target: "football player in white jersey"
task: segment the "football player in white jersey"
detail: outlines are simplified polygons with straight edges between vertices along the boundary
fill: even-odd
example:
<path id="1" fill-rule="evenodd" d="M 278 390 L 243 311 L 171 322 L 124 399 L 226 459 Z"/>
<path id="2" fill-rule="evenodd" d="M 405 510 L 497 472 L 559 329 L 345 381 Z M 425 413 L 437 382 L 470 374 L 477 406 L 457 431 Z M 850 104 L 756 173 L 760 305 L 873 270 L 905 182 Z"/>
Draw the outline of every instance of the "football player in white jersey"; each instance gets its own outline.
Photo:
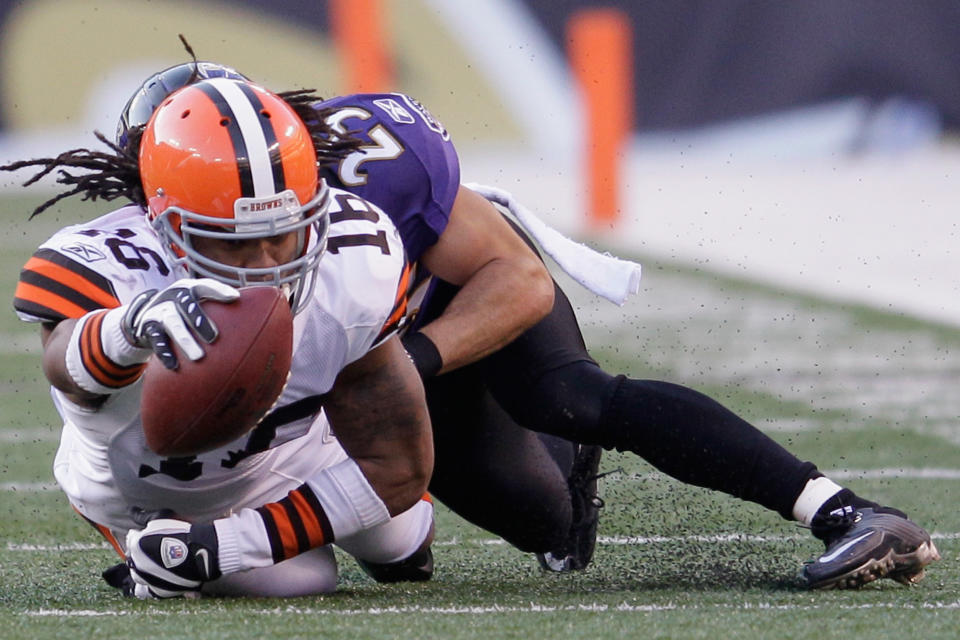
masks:
<path id="1" fill-rule="evenodd" d="M 336 565 L 330 545 L 334 541 L 380 579 L 407 563 L 422 580 L 431 575 L 432 507 L 425 492 L 432 467 L 431 431 L 419 375 L 394 334 L 405 309 L 409 269 L 398 233 L 383 211 L 357 196 L 329 187 L 318 175 L 318 165 L 337 154 L 316 122 L 308 126 L 289 103 L 256 85 L 237 79 L 211 78 L 191 85 L 165 99 L 142 134 L 139 156 L 85 151 L 5 166 L 82 167 L 93 173 L 61 174 L 60 182 L 77 186 L 47 203 L 76 192 L 108 198 L 123 194 L 136 204 L 60 231 L 44 243 L 23 268 L 14 306 L 23 320 L 40 323 L 44 370 L 65 426 L 53 471 L 73 507 L 136 565 L 126 590 L 145 597 L 191 593 L 287 596 L 329 592 L 336 587 Z M 295 314 L 291 376 L 275 408 L 252 432 L 216 450 L 190 457 L 162 458 L 146 447 L 140 421 L 140 376 L 151 353 L 174 369 L 178 357 L 201 358 L 218 331 L 196 302 L 205 298 L 230 303 L 244 286 L 276 286 L 285 291 Z"/>
<path id="2" fill-rule="evenodd" d="M 429 304 L 421 307 L 421 325 L 411 324 L 403 342 L 425 380 L 437 438 L 437 464 L 430 489 L 459 514 L 530 551 L 558 550 L 539 554 L 545 568 L 561 571 L 585 567 L 593 552 L 598 504 L 594 495 L 600 446 L 632 451 L 675 478 L 756 502 L 790 519 L 802 520 L 828 545 L 823 557 L 805 567 L 804 578 L 812 587 L 855 587 L 883 576 L 910 583 L 922 578 L 924 566 L 939 557 L 929 535 L 902 513 L 861 498 L 824 477 L 813 464 L 798 459 L 730 411 L 694 390 L 661 381 L 637 380 L 605 373 L 588 355 L 568 301 L 558 287 L 554 289 L 553 309 L 532 328 L 518 309 L 533 310 L 534 275 L 515 286 L 505 277 L 483 277 L 487 270 L 470 271 L 463 265 L 477 246 L 495 246 L 488 238 L 515 237 L 486 200 L 459 185 L 458 163 L 448 138 L 425 134 L 429 150 L 416 147 L 416 132 L 390 129 L 419 122 L 404 111 L 378 112 L 379 103 L 396 104 L 395 96 L 357 95 L 317 103 L 318 111 L 339 109 L 338 122 L 348 121 L 343 129 L 381 141 L 388 130 L 406 143 L 389 156 L 368 153 L 369 145 L 353 151 L 339 166 L 364 164 L 364 183 L 342 180 L 343 187 L 383 206 L 398 225 L 410 256 L 439 275 L 453 273 L 456 277 L 437 286 Z M 532 451 L 500 436 L 521 431 L 511 422 L 581 443 L 566 487 L 559 475 L 556 482 L 538 484 L 536 464 L 497 465 L 503 446 L 526 453 Z M 172 68 L 143 84 L 145 115 L 166 96 L 166 79 L 176 84 L 181 70 Z M 564 536 L 562 505 L 574 497 L 574 511 L 568 537 L 557 547 L 543 545 L 546 537 Z M 505 410 L 495 419 L 478 420 L 476 407 L 490 394 Z M 408 561 L 378 575 L 409 579 L 416 574 L 416 564 Z M 520 249 L 500 256 L 495 265 L 535 255 L 520 244 Z M 428 217 L 413 194 L 419 189 L 435 207 Z M 518 495 L 543 506 L 537 513 L 519 508 Z M 137 113 L 117 131 L 136 135 Z M 200 62 L 195 69 L 234 74 L 227 68 Z M 500 203 L 505 194 L 483 188 L 484 196 Z M 409 177 L 402 161 L 414 158 Z M 437 133 L 436 122 L 426 118 L 428 130 Z M 577 516 L 577 495 L 586 507 Z M 514 303 L 486 304 L 487 299 Z M 514 210 L 508 193 L 504 204 Z M 539 265 L 548 285 L 550 275 Z M 507 312 L 495 317 L 489 309 Z M 134 557 L 138 569 L 147 566 Z M 89 193 L 77 179 L 78 190 Z M 191 71 L 181 80 L 192 81 Z"/>

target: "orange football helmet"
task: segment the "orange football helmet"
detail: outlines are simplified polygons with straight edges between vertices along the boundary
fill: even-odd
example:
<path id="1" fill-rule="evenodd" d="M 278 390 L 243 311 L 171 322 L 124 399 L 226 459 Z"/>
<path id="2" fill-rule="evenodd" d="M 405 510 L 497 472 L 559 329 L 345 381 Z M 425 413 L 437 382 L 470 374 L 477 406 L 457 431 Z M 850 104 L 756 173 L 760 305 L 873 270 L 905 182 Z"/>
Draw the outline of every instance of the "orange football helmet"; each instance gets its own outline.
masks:
<path id="1" fill-rule="evenodd" d="M 316 151 L 309 131 L 290 106 L 278 96 L 254 84 L 239 79 L 215 78 L 200 81 L 174 92 L 157 108 L 144 129 L 139 154 L 140 173 L 151 224 L 164 241 L 171 259 L 197 275 L 215 278 L 234 286 L 273 285 L 288 289 L 295 313 L 304 307 L 316 283 L 315 273 L 326 246 L 329 200 L 327 184 L 319 177 Z M 224 240 L 242 240 L 276 236 L 293 232 L 298 233 L 299 249 L 296 259 L 273 268 L 246 268 L 227 265 L 204 256 L 193 247 L 192 238 L 199 236 Z"/>

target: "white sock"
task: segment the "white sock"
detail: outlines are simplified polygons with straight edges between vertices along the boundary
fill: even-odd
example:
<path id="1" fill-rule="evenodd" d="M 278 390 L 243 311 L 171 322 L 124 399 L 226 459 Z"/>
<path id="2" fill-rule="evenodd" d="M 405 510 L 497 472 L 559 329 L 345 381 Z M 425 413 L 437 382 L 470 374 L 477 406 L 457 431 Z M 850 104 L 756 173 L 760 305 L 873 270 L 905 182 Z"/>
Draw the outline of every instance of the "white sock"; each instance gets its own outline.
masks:
<path id="1" fill-rule="evenodd" d="M 792 510 L 793 517 L 798 521 L 809 526 L 813 518 L 824 503 L 843 489 L 827 477 L 822 476 L 808 481 L 795 503 Z"/>

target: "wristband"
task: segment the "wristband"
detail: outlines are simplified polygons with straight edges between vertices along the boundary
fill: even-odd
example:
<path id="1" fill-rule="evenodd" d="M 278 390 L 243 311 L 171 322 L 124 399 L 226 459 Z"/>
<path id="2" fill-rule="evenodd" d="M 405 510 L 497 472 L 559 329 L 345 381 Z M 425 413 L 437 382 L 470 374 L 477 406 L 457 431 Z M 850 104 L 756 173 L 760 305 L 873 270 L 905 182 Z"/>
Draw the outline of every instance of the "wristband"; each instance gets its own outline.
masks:
<path id="1" fill-rule="evenodd" d="M 410 332 L 402 337 L 401 341 L 409 356 L 423 380 L 434 376 L 440 371 L 443 365 L 442 358 L 436 346 L 430 338 L 421 332 Z"/>
<path id="2" fill-rule="evenodd" d="M 119 308 L 109 311 L 99 310 L 91 312 L 80 318 L 73 330 L 68 343 L 65 356 L 66 369 L 72 380 L 82 389 L 93 394 L 104 395 L 115 393 L 136 381 L 140 376 L 151 351 L 131 346 L 123 337 L 119 324 L 124 308 Z"/>
<path id="3" fill-rule="evenodd" d="M 385 505 L 354 460 L 348 458 L 321 471 L 280 500 L 255 509 L 246 508 L 213 522 L 218 543 L 219 569 L 224 574 L 272 565 L 314 548 L 332 543 L 339 537 L 347 537 L 389 521 L 390 515 Z"/>

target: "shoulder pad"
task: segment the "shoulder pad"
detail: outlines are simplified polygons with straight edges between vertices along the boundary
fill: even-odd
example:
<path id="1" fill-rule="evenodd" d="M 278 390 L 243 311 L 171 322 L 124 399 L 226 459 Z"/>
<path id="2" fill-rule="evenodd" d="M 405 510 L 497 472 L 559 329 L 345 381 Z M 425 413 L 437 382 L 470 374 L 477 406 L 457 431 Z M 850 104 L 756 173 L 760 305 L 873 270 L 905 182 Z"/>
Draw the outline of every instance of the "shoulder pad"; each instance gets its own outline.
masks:
<path id="1" fill-rule="evenodd" d="M 325 175 L 331 183 L 373 202 L 384 210 L 398 228 L 411 259 L 417 259 L 424 250 L 435 242 L 445 227 L 460 183 L 459 159 L 448 132 L 432 114 L 415 100 L 403 94 L 357 94 L 324 101 L 317 107 L 334 110 L 327 118 L 327 122 L 337 131 L 355 136 L 364 141 L 361 150 L 349 155 Z"/>
<path id="2" fill-rule="evenodd" d="M 76 318 L 96 309 L 118 307 L 144 288 L 163 287 L 175 278 L 158 239 L 146 226 L 142 212 L 138 207 L 127 207 L 87 223 L 63 229 L 44 242 L 23 267 L 15 293 L 14 307 L 22 319 L 29 321 L 57 322 L 67 318 Z"/>

